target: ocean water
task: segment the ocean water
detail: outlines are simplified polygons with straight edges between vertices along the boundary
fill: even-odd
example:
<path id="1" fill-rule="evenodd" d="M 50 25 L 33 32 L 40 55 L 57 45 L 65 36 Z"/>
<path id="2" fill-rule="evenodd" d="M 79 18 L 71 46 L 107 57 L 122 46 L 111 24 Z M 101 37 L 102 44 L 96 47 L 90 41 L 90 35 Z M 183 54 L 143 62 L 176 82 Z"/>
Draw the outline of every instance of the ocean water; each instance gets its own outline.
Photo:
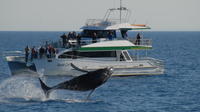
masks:
<path id="1" fill-rule="evenodd" d="M 165 73 L 161 75 L 147 76 L 117 77 L 112 78 L 103 85 L 96 89 L 89 100 L 84 100 L 89 92 L 77 92 L 60 90 L 52 92 L 49 99 L 46 99 L 40 87 L 37 77 L 25 73 L 17 76 L 11 76 L 9 70 L 8 66 L 3 56 L 5 51 L 16 50 L 23 50 L 26 45 L 39 45 L 46 40 L 57 40 L 64 32 L 0 32 L 0 52 L 1 56 L 0 61 L 0 112 L 44 112 L 53 112 L 57 111 L 62 112 L 199 112 L 200 110 L 200 32 L 143 32 L 143 35 L 148 38 L 152 38 L 153 42 L 153 49 L 149 52 L 149 56 L 165 61 Z M 70 77 L 44 77 L 43 80 L 45 80 L 48 85 L 54 85 L 62 81 L 70 79 Z M 134 32 L 129 35 L 136 35 Z"/>

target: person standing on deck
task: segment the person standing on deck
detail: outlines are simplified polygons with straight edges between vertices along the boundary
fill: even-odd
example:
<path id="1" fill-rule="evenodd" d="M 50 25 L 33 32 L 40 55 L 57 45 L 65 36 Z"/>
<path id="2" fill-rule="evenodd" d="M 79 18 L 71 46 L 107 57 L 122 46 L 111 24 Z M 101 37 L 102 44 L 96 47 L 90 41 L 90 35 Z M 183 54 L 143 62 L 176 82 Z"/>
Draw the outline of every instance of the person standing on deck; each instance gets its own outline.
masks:
<path id="1" fill-rule="evenodd" d="M 113 34 L 110 30 L 110 32 L 108 32 L 108 38 L 109 40 L 113 40 Z"/>
<path id="2" fill-rule="evenodd" d="M 65 34 L 65 33 L 61 36 L 59 37 L 62 38 L 63 48 L 65 48 L 67 43 L 67 36 Z"/>
<path id="3" fill-rule="evenodd" d="M 127 39 L 128 38 L 127 31 L 128 30 L 121 30 L 121 32 L 122 38 Z"/>
<path id="4" fill-rule="evenodd" d="M 42 45 L 39 50 L 39 55 L 41 59 L 45 53 L 45 50 Z"/>
<path id="5" fill-rule="evenodd" d="M 29 50 L 28 44 L 25 49 L 25 61 L 27 64 L 29 55 L 30 48 Z"/>
<path id="6" fill-rule="evenodd" d="M 141 41 L 141 37 L 139 32 L 136 37 L 136 42 L 135 43 L 136 45 L 140 45 Z"/>
<path id="7" fill-rule="evenodd" d="M 35 58 L 36 54 L 35 46 L 33 46 L 33 48 L 31 50 L 31 60 L 32 62 L 33 58 Z"/>
<path id="8" fill-rule="evenodd" d="M 80 47 L 81 43 L 81 34 L 78 34 L 76 38 L 77 38 L 77 42 Z"/>
<path id="9" fill-rule="evenodd" d="M 97 36 L 96 32 L 93 33 L 92 42 L 95 43 L 97 42 Z"/>
<path id="10" fill-rule="evenodd" d="M 76 40 L 76 38 L 77 36 L 75 31 L 73 31 L 72 34 L 72 39 L 75 40 Z"/>

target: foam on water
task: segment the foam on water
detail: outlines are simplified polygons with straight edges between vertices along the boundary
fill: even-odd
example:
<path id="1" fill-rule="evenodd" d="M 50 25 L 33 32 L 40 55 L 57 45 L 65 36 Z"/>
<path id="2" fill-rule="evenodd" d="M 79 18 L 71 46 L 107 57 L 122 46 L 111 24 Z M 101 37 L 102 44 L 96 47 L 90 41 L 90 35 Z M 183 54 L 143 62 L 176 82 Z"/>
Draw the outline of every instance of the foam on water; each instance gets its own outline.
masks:
<path id="1" fill-rule="evenodd" d="M 92 102 L 96 102 L 96 101 L 81 99 L 75 98 L 78 97 L 75 93 L 68 91 L 64 91 L 65 93 L 67 92 L 70 94 L 62 94 L 62 92 L 56 91 L 51 92 L 50 97 L 47 99 L 44 94 L 43 91 L 40 86 L 39 82 L 38 77 L 28 75 L 27 77 L 26 74 L 22 74 L 19 76 L 13 76 L 6 79 L 0 84 L 0 102 L 9 103 L 20 103 L 41 102 L 45 102 L 54 101 L 71 103 L 75 103 Z M 43 78 L 44 81 L 47 79 Z"/>
<path id="2" fill-rule="evenodd" d="M 38 86 L 38 81 L 36 77 L 27 77 L 23 75 L 24 76 L 15 76 L 8 78 L 1 83 L 0 86 L 0 99 L 7 98 L 23 98 L 27 100 L 34 99 L 43 99 L 44 97 L 44 95 L 42 91 Z"/>
<path id="3" fill-rule="evenodd" d="M 44 77 L 44 69 L 40 69 L 39 71 L 38 69 L 38 73 L 39 77 Z"/>

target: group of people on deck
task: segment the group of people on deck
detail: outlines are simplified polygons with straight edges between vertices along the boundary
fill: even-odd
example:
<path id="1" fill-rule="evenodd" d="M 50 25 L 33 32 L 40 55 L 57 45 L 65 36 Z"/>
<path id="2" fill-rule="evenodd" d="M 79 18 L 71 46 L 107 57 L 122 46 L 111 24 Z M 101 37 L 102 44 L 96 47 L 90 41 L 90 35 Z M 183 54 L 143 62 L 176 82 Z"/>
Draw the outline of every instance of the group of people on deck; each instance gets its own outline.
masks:
<path id="1" fill-rule="evenodd" d="M 40 58 L 40 59 L 45 57 L 50 58 L 55 57 L 57 51 L 53 46 L 49 45 L 48 45 L 44 47 L 42 46 L 38 49 L 34 48 L 36 47 L 34 46 L 31 48 L 30 49 L 28 45 L 27 45 L 24 50 L 25 50 L 25 62 L 28 62 L 29 58 L 31 62 L 33 59 L 37 59 Z"/>
<path id="2" fill-rule="evenodd" d="M 30 48 L 27 46 L 26 45 L 25 52 L 25 62 L 28 62 L 29 58 L 32 61 L 34 59 L 46 57 L 49 58 L 55 57 L 55 55 L 58 51 L 51 45 L 46 42 L 46 45 L 44 46 L 39 47 L 41 48 L 36 49 L 34 45 L 32 48 Z M 80 34 L 76 34 L 76 32 L 69 32 L 67 36 L 65 33 L 59 37 L 62 39 L 62 47 L 64 48 L 69 47 L 73 47 L 73 45 L 68 41 L 71 40 L 75 40 L 77 45 L 81 45 L 81 38 L 82 36 Z M 99 38 L 99 34 L 98 34 L 95 32 L 86 32 L 84 33 L 89 34 L 92 39 L 92 43 L 96 43 L 98 38 Z M 141 45 L 141 36 L 139 32 L 136 37 L 135 43 L 133 44 L 137 45 Z M 107 32 L 107 35 L 106 33 L 108 39 L 111 40 L 116 37 L 116 33 L 115 35 L 114 32 L 110 31 L 111 32 Z M 125 33 L 124 31 L 123 33 Z M 126 35 L 127 37 L 127 34 Z"/>
<path id="3" fill-rule="evenodd" d="M 93 40 L 90 42 L 95 43 L 97 42 L 97 39 L 105 37 L 106 38 L 109 40 L 114 40 L 112 39 L 116 38 L 116 36 L 115 32 L 111 31 L 106 31 L 104 34 L 100 31 L 83 31 L 82 34 L 78 33 L 80 34 L 76 34 L 76 32 L 69 32 L 67 36 L 65 33 L 59 37 L 62 39 L 62 46 L 63 48 L 77 46 L 75 45 L 79 45 L 83 44 L 81 42 L 81 37 L 89 37 Z M 136 45 L 140 45 L 141 43 L 141 36 L 139 32 L 136 37 L 135 43 Z M 123 29 L 121 32 L 122 38 L 126 39 L 128 38 L 127 31 L 123 31 Z M 71 44 L 73 43 L 68 40 L 74 40 L 74 44 Z"/>
<path id="4" fill-rule="evenodd" d="M 76 40 L 79 45 L 80 43 L 81 35 L 80 34 L 76 34 L 76 32 L 69 32 L 67 36 L 65 33 L 59 37 L 62 39 L 62 47 L 65 48 L 68 46 L 69 47 L 73 46 L 72 43 L 69 42 L 69 40 Z"/>

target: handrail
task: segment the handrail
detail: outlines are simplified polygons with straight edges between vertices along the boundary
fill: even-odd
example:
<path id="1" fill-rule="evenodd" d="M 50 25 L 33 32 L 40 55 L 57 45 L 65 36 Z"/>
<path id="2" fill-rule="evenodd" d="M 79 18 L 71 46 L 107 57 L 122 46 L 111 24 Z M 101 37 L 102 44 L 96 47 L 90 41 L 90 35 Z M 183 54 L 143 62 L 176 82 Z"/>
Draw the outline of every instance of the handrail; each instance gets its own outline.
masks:
<path id="1" fill-rule="evenodd" d="M 152 46 L 152 39 L 141 39 L 137 40 L 136 38 L 128 38 L 129 41 L 136 45 L 147 46 Z"/>
<path id="2" fill-rule="evenodd" d="M 77 39 L 75 39 L 69 40 L 68 43 L 70 45 L 78 47 L 77 46 L 87 45 L 93 43 L 107 41 L 113 41 L 117 39 L 115 38 L 112 39 L 114 40 L 110 40 L 107 38 L 99 38 L 95 40 L 90 39 L 92 40 L 80 40 L 80 41 L 79 43 Z M 135 45 L 140 46 L 152 46 L 152 39 L 140 39 L 138 44 L 137 39 L 133 38 L 127 38 L 129 41 Z M 62 41 L 59 41 L 50 43 L 53 47 L 58 48 L 60 48 L 64 47 L 62 45 Z"/>

